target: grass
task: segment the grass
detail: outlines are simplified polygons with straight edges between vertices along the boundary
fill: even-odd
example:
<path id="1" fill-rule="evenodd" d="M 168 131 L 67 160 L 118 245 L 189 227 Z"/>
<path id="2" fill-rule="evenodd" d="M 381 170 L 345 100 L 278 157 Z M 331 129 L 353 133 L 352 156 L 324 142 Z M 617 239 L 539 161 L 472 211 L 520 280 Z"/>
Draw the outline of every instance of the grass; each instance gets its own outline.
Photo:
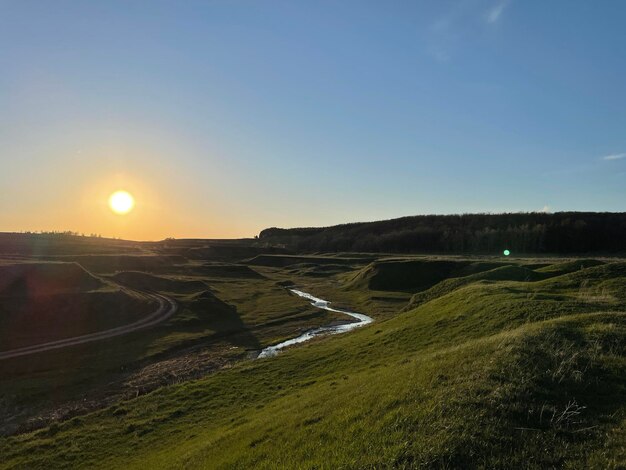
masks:
<path id="1" fill-rule="evenodd" d="M 164 292 L 169 293 L 179 293 L 200 292 L 207 289 L 207 285 L 199 280 L 188 281 L 157 276 L 141 272 L 131 271 L 124 271 L 117 273 L 110 278 L 115 282 L 135 289 Z"/>
<path id="2" fill-rule="evenodd" d="M 206 275 L 205 263 L 188 263 L 180 276 L 178 266 L 172 267 L 176 274 L 157 276 L 141 273 L 119 273 L 105 282 L 126 281 L 133 287 L 159 290 L 176 299 L 181 307 L 175 316 L 156 327 L 123 336 L 46 353 L 0 361 L 0 417 L 3 429 L 40 426 L 33 418 L 59 408 L 69 408 L 70 415 L 75 413 L 72 409 L 86 398 L 97 402 L 114 392 L 110 383 L 115 382 L 128 393 L 125 376 L 139 372 L 148 365 L 168 360 L 191 348 L 198 348 L 218 365 L 245 358 L 252 352 L 295 335 L 313 326 L 331 323 L 338 315 L 311 307 L 279 286 L 249 269 L 229 268 L 228 264 L 220 264 L 219 275 Z M 66 311 L 55 307 L 48 296 L 42 300 L 40 308 L 31 315 L 14 319 L 16 311 L 10 306 L 19 301 L 32 310 L 32 299 L 10 298 L 0 305 L 3 344 L 32 344 L 62 336 L 72 336 L 134 321 L 130 315 L 138 311 L 120 301 L 111 301 L 119 292 L 71 292 L 55 294 L 57 301 L 62 295 L 66 304 L 77 307 L 60 321 L 58 315 Z M 227 279 L 222 276 L 224 270 L 230 271 Z"/>
<path id="3" fill-rule="evenodd" d="M 30 262 L 0 262 L 0 351 L 5 351 L 26 346 L 82 335 L 131 323 L 155 310 L 158 306 L 157 302 L 139 293 L 133 292 L 94 276 L 76 263 Z"/>
<path id="4" fill-rule="evenodd" d="M 388 291 L 400 291 L 417 292 L 428 288 L 448 278 L 458 277 L 496 268 L 505 265 L 500 262 L 474 262 L 466 260 L 434 259 L 391 259 L 375 261 L 356 273 L 349 279 L 347 284 L 349 288 Z"/>
<path id="5" fill-rule="evenodd" d="M 28 434 L 0 440 L 1 465 L 7 468 L 115 467 L 136 468 L 526 468 L 566 467 L 577 468 L 618 468 L 626 462 L 624 443 L 626 432 L 626 263 L 608 263 L 563 273 L 560 269 L 538 271 L 534 280 L 518 280 L 517 271 L 494 269 L 490 274 L 448 286 L 403 313 L 378 317 L 376 323 L 345 335 L 324 338 L 287 351 L 274 358 L 244 362 L 201 379 L 161 388 L 144 396 Z M 342 288 L 343 274 L 337 274 L 334 290 L 365 304 L 380 293 Z M 260 294 L 242 303 L 242 310 L 263 312 L 267 296 Z M 253 325 L 269 321 L 269 317 L 255 319 L 242 314 Z M 221 299 L 232 287 L 220 283 Z M 262 274 L 278 280 L 277 272 L 269 269 Z M 312 278 L 311 285 L 321 285 L 323 280 Z"/>

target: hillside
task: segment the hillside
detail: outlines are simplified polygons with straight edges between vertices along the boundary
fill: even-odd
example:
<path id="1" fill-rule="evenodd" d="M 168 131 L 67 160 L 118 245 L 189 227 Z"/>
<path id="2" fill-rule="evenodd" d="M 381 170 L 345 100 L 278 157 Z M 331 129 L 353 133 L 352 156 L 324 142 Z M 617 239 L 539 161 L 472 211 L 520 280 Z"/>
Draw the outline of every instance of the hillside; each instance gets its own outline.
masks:
<path id="1" fill-rule="evenodd" d="M 69 466 L 145 468 L 278 468 L 421 468 L 544 468 L 548 467 L 619 468 L 626 460 L 626 348 L 626 263 L 573 263 L 568 271 L 567 266 L 498 266 L 434 283 L 432 295 L 402 313 L 383 318 L 353 333 L 327 338 L 291 349 L 271 359 L 245 361 L 196 381 L 179 384 L 37 432 L 3 439 L 0 444 L 4 467 L 44 468 Z"/>
<path id="2" fill-rule="evenodd" d="M 141 252 L 141 244 L 137 242 L 89 236 L 80 236 L 70 233 L 22 233 L 0 232 L 0 254 L 5 255 L 49 256 L 77 254 L 137 253 Z"/>
<path id="3" fill-rule="evenodd" d="M 259 236 L 261 242 L 279 244 L 298 251 L 320 252 L 338 252 L 342 251 L 392 253 L 474 253 L 497 254 L 508 248 L 514 253 L 626 253 L 626 213 L 566 212 L 548 213 L 464 214 L 460 215 L 424 215 L 372 222 L 346 224 L 320 228 L 295 228 L 291 229 L 269 228 L 262 231 Z"/>
<path id="4" fill-rule="evenodd" d="M 55 256 L 54 259 L 76 259 L 100 271 L 89 271 L 75 262 L 44 261 L 28 255 L 29 249 L 0 261 L 0 435 L 18 433 L 39 428 L 105 407 L 120 400 L 147 393 L 166 385 L 205 375 L 256 354 L 260 349 L 290 337 L 304 330 L 333 322 L 339 315 L 320 311 L 301 301 L 258 271 L 242 264 L 189 260 L 176 254 L 159 254 L 163 244 L 155 243 L 152 250 L 131 257 L 124 254 Z M 92 342 L 18 356 L 3 353 L 16 349 L 131 325 L 162 311 L 156 293 L 177 303 L 178 308 L 174 315 L 148 327 Z M 126 265 L 147 268 L 148 272 L 119 270 Z M 184 241 L 183 246 L 207 243 L 202 241 Z"/>
<path id="5" fill-rule="evenodd" d="M 76 263 L 47 263 L 43 262 L 11 263 L 0 263 L 0 297 L 33 296 L 48 295 L 58 293 L 63 293 L 87 291 L 98 289 L 104 287 L 104 283 Z"/>
<path id="6" fill-rule="evenodd" d="M 188 293 L 200 292 L 206 289 L 207 285 L 201 281 L 195 280 L 190 281 L 186 280 L 168 278 L 135 271 L 122 271 L 110 277 L 119 284 L 136 289 L 152 291 Z"/>
<path id="7" fill-rule="evenodd" d="M 0 352 L 18 348 L 87 334 L 131 323 L 139 319 L 156 308 L 156 302 L 137 293 L 120 289 L 118 285 L 109 283 L 95 276 L 76 263 L 44 262 L 32 262 L 16 263 L 2 262 L 0 266 Z"/>
<path id="8" fill-rule="evenodd" d="M 406 291 L 414 292 L 428 288 L 448 278 L 454 278 L 492 269 L 506 265 L 500 262 L 483 263 L 479 262 L 452 260 L 410 259 L 389 259 L 375 261 L 357 272 L 347 283 L 347 288 L 395 291 Z"/>

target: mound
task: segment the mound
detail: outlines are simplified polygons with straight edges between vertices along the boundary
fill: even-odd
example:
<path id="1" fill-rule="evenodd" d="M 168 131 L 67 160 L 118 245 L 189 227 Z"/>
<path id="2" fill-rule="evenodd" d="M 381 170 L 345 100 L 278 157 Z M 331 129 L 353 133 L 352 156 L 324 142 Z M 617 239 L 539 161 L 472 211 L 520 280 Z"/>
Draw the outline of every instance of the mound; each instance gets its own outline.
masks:
<path id="1" fill-rule="evenodd" d="M 130 294 L 123 291 L 100 290 L 91 292 L 55 293 L 43 295 L 11 297 L 0 297 L 0 350 L 4 351 L 82 335 L 129 324 L 154 311 L 157 307 L 157 303 L 142 296 Z"/>
<path id="2" fill-rule="evenodd" d="M 543 274 L 548 276 L 546 280 L 541 282 L 547 285 L 551 285 L 560 289 L 577 289 L 580 291 L 586 289 L 592 284 L 599 284 L 619 280 L 626 278 L 626 262 L 615 262 L 611 263 L 606 263 L 596 264 L 586 268 L 579 268 L 565 274 L 555 275 Z"/>
<path id="3" fill-rule="evenodd" d="M 187 259 L 181 256 L 169 255 L 82 255 L 80 256 L 54 257 L 49 259 L 75 262 L 93 272 L 104 273 L 111 273 L 119 271 L 152 271 L 161 269 L 179 263 L 184 263 Z"/>
<path id="4" fill-rule="evenodd" d="M 502 281 L 517 281 L 530 282 L 540 280 L 545 277 L 524 266 L 516 265 L 508 265 L 486 271 L 477 273 L 466 277 L 471 281 L 481 280 Z"/>
<path id="5" fill-rule="evenodd" d="M 206 309 L 212 311 L 226 311 L 231 312 L 235 310 L 235 307 L 225 302 L 217 297 L 211 290 L 205 290 L 193 296 L 192 301 L 195 305 Z"/>
<path id="6" fill-rule="evenodd" d="M 404 311 L 410 310 L 426 302 L 443 296 L 466 285 L 479 281 L 520 281 L 527 282 L 536 281 L 545 277 L 523 266 L 513 265 L 508 265 L 470 275 L 469 276 L 449 278 L 442 281 L 425 291 L 415 294 L 411 299 L 409 303 L 404 309 Z"/>
<path id="7" fill-rule="evenodd" d="M 537 279 L 536 274 L 531 274 L 527 268 L 513 269 L 512 265 L 502 262 L 480 262 L 449 260 L 403 260 L 394 259 L 377 261 L 360 270 L 347 282 L 346 287 L 350 289 L 361 289 L 418 292 L 425 290 L 446 279 L 470 276 L 492 270 L 493 275 L 501 275 L 508 278 L 502 280 L 512 280 L 506 276 L 519 276 L 521 280 L 525 280 L 530 275 L 533 280 Z M 502 268 L 508 268 L 502 271 L 497 270 Z"/>
<path id="8" fill-rule="evenodd" d="M 313 277 L 319 277 L 323 278 L 338 274 L 349 272 L 354 270 L 354 266 L 337 264 L 325 264 L 319 265 L 306 263 L 304 264 L 298 264 L 290 266 L 287 272 L 292 274 Z"/>
<path id="9" fill-rule="evenodd" d="M 31 263 L 9 264 L 0 265 L 0 296 L 27 297 L 47 295 L 58 293 L 83 292 L 98 289 L 104 286 L 103 282 L 92 275 L 76 263 L 64 263 L 44 262 L 42 263 Z"/>
<path id="10" fill-rule="evenodd" d="M 271 255 L 260 255 L 246 261 L 246 264 L 260 266 L 275 267 L 279 268 L 299 264 L 306 264 L 310 266 L 326 264 L 339 264 L 343 265 L 356 264 L 363 264 L 363 258 L 342 258 L 334 257 L 312 256 Z"/>
<path id="11" fill-rule="evenodd" d="M 386 260 L 373 262 L 358 272 L 353 278 L 348 281 L 347 287 L 351 288 L 376 290 L 415 291 L 423 290 L 452 275 L 456 271 L 469 265 L 469 262 L 453 261 L 409 260 Z"/>
<path id="12" fill-rule="evenodd" d="M 543 267 L 537 269 L 537 272 L 540 272 L 548 274 L 552 276 L 558 276 L 591 267 L 606 264 L 603 262 L 598 260 L 592 259 L 582 259 L 568 262 L 561 263 L 550 265 Z"/>
<path id="13" fill-rule="evenodd" d="M 492 270 L 497 268 L 504 267 L 508 267 L 512 265 L 510 263 L 502 262 L 473 262 L 469 264 L 460 268 L 456 273 L 455 271 L 455 276 L 461 277 Z"/>
<path id="14" fill-rule="evenodd" d="M 157 303 L 142 296 L 113 289 L 111 285 L 93 276 L 77 263 L 47 263 L 0 264 L 0 347 L 3 351 L 86 334 L 131 323 L 157 308 Z"/>
<path id="15" fill-rule="evenodd" d="M 259 347 L 258 342 L 253 337 L 246 333 L 246 327 L 239 315 L 236 307 L 220 299 L 211 290 L 206 290 L 192 296 L 187 305 L 185 317 L 178 320 L 190 325 L 196 326 L 205 330 L 211 330 L 214 334 L 223 335 L 227 334 L 230 335 L 234 334 L 241 335 L 242 344 L 246 347 Z"/>
<path id="16" fill-rule="evenodd" d="M 171 265 L 165 265 L 146 270 L 145 271 L 158 275 L 208 277 L 217 279 L 224 278 L 259 279 L 264 279 L 264 276 L 249 267 L 245 265 L 225 263 L 219 263 L 214 263 L 198 264 L 190 263 Z"/>
<path id="17" fill-rule="evenodd" d="M 166 278 L 135 271 L 115 273 L 111 278 L 120 284 L 133 288 L 143 290 L 168 292 L 177 293 L 191 293 L 205 290 L 207 287 L 205 283 L 200 281 L 190 281 Z"/>
<path id="18" fill-rule="evenodd" d="M 263 276 L 246 265 L 228 264 L 204 264 L 201 266 L 189 268 L 190 273 L 211 277 L 243 278 L 252 279 L 259 279 L 264 278 Z"/>
<path id="19" fill-rule="evenodd" d="M 214 244 L 209 246 L 190 248 L 185 251 L 185 254 L 189 259 L 231 261 L 237 261 L 256 256 L 265 253 L 285 253 L 286 250 L 278 248 L 265 248 L 259 247 L 224 244 Z"/>

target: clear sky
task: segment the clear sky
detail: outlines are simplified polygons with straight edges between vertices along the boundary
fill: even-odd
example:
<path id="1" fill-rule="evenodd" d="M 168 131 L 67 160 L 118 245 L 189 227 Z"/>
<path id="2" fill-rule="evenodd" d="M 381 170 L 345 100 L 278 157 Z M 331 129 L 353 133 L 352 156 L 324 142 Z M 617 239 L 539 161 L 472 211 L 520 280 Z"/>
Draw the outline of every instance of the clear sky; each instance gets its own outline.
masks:
<path id="1" fill-rule="evenodd" d="M 626 2 L 577 0 L 337 1 L 62 1 L 0 0 L 0 231 L 69 230 L 138 239 L 253 236 L 267 226 L 316 226 L 417 214 L 549 210 L 625 211 L 626 203 Z M 115 215 L 106 207 L 108 195 L 119 188 L 132 192 L 138 204 L 129 215 Z"/>

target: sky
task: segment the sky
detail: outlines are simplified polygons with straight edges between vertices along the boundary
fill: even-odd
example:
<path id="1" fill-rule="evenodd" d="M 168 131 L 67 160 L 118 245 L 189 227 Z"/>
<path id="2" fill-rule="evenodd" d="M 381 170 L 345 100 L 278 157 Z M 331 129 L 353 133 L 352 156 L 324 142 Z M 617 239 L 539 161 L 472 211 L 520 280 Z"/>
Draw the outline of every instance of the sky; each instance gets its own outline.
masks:
<path id="1" fill-rule="evenodd" d="M 577 0 L 333 1 L 94 1 L 0 0 L 0 231 L 67 230 L 140 240 L 189 237 L 222 238 L 254 236 L 265 227 L 320 226 L 420 214 L 537 211 L 625 211 L 626 203 L 626 2 Z M 114 214 L 107 206 L 108 195 L 122 188 L 135 196 L 136 206 L 128 215 Z"/>

